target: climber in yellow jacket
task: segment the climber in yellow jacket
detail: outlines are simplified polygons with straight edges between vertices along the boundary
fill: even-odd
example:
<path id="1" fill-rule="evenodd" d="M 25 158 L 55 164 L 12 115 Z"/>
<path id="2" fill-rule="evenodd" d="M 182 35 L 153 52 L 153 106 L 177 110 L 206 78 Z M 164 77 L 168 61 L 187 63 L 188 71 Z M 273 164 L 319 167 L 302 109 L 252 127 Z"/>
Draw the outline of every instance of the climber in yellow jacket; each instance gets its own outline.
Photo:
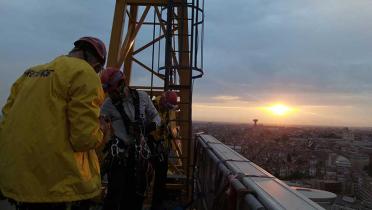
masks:
<path id="1" fill-rule="evenodd" d="M 155 173 L 153 189 L 153 193 L 151 210 L 160 210 L 164 209 L 164 201 L 166 197 L 166 185 L 168 166 L 168 157 L 170 152 L 172 148 L 172 141 L 178 137 L 177 127 L 176 122 L 176 109 L 178 109 L 177 101 L 178 99 L 176 92 L 172 91 L 166 91 L 159 96 L 154 99 L 154 104 L 160 115 L 161 119 L 161 125 L 154 131 L 153 131 L 149 137 L 150 146 L 152 153 L 152 163 Z"/>
<path id="2" fill-rule="evenodd" d="M 103 135 L 110 127 L 103 120 L 99 120 L 100 106 L 104 99 L 104 95 L 98 74 L 106 61 L 106 49 L 104 43 L 95 37 L 82 37 L 74 43 L 75 46 L 68 55 L 58 57 L 49 63 L 32 67 L 25 71 L 21 77 L 13 84 L 9 98 L 2 110 L 3 118 L 0 124 L 0 190 L 2 194 L 16 205 L 17 209 L 26 210 L 59 209 L 63 210 L 72 205 L 72 209 L 89 209 L 88 204 L 81 204 L 87 200 L 99 195 L 101 191 L 99 165 L 95 151 L 103 142 Z"/>

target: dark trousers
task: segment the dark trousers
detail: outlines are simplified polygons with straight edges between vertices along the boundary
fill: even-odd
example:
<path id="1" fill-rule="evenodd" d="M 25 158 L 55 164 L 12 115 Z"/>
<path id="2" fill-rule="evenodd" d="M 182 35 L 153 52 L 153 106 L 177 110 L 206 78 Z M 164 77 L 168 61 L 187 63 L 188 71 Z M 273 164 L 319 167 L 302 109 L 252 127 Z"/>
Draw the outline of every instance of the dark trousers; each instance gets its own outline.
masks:
<path id="1" fill-rule="evenodd" d="M 113 161 L 111 166 L 107 174 L 108 176 L 108 191 L 106 196 L 104 200 L 103 210 L 142 210 L 144 198 L 143 192 L 144 194 L 143 186 L 146 186 L 146 181 L 145 172 L 140 170 L 142 168 L 135 167 L 135 163 L 132 152 L 127 161 Z"/>
<path id="2" fill-rule="evenodd" d="M 153 190 L 152 205 L 151 210 L 163 210 L 163 202 L 166 197 L 167 192 L 166 191 L 167 172 L 168 170 L 168 155 L 166 154 L 162 154 L 160 158 L 160 156 L 156 157 L 154 157 L 153 161 L 153 165 L 155 173 L 155 176 Z"/>
<path id="3" fill-rule="evenodd" d="M 16 209 L 19 210 L 67 210 L 67 204 L 65 203 L 17 203 L 16 205 Z M 88 201 L 81 201 L 77 202 L 74 202 L 71 206 L 71 210 L 89 210 L 90 206 L 90 202 Z"/>

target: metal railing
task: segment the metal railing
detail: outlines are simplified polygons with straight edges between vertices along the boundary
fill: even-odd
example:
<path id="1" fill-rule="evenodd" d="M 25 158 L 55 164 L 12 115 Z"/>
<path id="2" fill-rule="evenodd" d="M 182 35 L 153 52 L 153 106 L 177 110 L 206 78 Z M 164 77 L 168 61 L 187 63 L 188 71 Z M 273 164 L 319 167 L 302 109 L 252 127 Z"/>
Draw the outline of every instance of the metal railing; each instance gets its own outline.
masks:
<path id="1" fill-rule="evenodd" d="M 195 182 L 194 197 L 197 210 L 243 210 L 284 209 L 299 209 L 303 210 L 312 209 L 324 209 L 320 206 L 293 189 L 275 177 L 213 137 L 209 135 L 196 134 L 195 157 L 195 172 L 194 170 Z"/>

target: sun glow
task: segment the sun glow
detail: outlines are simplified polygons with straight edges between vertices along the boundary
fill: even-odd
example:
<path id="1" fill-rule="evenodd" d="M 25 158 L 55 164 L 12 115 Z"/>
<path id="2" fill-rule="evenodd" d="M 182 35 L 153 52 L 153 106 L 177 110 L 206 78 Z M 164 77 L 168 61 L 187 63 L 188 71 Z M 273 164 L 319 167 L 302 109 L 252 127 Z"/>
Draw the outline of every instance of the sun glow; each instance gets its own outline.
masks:
<path id="1" fill-rule="evenodd" d="M 281 104 L 274 104 L 274 105 L 267 107 L 267 110 L 271 112 L 271 113 L 275 115 L 282 116 L 287 114 L 293 109 L 288 106 Z"/>

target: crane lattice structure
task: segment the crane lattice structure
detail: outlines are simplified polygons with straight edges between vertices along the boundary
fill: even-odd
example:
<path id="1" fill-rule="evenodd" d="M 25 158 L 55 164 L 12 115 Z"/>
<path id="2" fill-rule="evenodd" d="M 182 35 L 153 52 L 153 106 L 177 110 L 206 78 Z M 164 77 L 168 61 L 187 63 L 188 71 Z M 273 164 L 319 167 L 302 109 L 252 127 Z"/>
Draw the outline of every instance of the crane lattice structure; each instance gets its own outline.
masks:
<path id="1" fill-rule="evenodd" d="M 177 123 L 179 130 L 180 138 L 172 143 L 174 150 L 170 159 L 169 167 L 176 181 L 166 186 L 182 191 L 182 197 L 185 202 L 189 201 L 191 197 L 192 187 L 193 148 L 194 142 L 192 136 L 192 92 L 193 80 L 203 75 L 203 44 L 204 0 L 116 0 L 109 50 L 107 66 L 122 69 L 126 76 L 127 83 L 133 88 L 145 90 L 152 96 L 156 96 L 167 90 L 177 91 L 179 98 L 179 112 L 177 112 Z"/>

